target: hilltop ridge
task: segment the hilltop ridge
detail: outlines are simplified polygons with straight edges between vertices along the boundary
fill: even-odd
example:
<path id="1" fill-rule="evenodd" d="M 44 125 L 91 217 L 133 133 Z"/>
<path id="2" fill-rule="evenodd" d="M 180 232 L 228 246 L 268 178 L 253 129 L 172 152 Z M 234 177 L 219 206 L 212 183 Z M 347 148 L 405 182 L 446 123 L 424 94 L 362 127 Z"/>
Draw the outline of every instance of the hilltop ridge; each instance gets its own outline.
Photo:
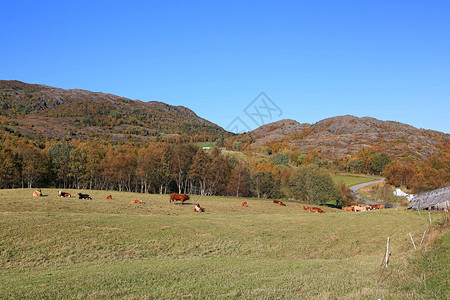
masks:
<path id="1" fill-rule="evenodd" d="M 358 117 L 350 115 L 344 115 L 321 120 L 313 124 L 303 123 L 288 119 L 266 124 L 241 136 L 241 138 L 249 140 L 250 148 L 257 148 L 266 145 L 272 145 L 277 144 L 286 147 L 306 152 L 311 151 L 321 152 L 323 156 L 334 158 L 352 155 L 365 147 L 376 147 L 380 150 L 401 157 L 414 156 L 424 159 L 436 152 L 441 144 L 450 140 L 450 135 L 445 133 L 433 130 L 419 129 L 407 124 L 393 121 L 384 121 L 369 117 Z"/>
<path id="2" fill-rule="evenodd" d="M 48 139 L 53 138 L 89 139 L 95 137 L 125 139 L 129 138 L 146 140 L 150 137 L 178 135 L 199 135 L 208 136 L 214 139 L 227 133 L 223 128 L 197 115 L 191 110 L 183 106 L 174 106 L 158 101 L 145 102 L 138 100 L 133 100 L 115 95 L 78 89 L 61 89 L 38 84 L 29 84 L 18 81 L 0 81 L 0 114 L 3 127 L 22 135 L 35 139 L 44 138 Z"/>

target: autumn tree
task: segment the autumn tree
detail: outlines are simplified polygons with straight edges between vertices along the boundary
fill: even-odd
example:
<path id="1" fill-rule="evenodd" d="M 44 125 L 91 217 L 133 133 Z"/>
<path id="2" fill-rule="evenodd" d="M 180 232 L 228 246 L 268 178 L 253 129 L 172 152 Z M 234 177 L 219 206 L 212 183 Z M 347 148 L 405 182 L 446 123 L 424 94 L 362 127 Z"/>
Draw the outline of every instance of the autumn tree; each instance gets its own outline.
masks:
<path id="1" fill-rule="evenodd" d="M 276 195 L 277 189 L 277 182 L 274 180 L 272 172 L 267 172 L 257 171 L 251 175 L 251 186 L 250 190 L 255 197 L 262 198 L 271 198 Z"/>
<path id="2" fill-rule="evenodd" d="M 195 190 L 195 191 L 201 195 L 206 195 L 207 186 L 210 174 L 211 173 L 207 171 L 212 168 L 212 160 L 210 156 L 201 149 L 199 149 L 193 158 L 191 166 L 189 172 L 189 176 L 192 188 L 191 187 L 191 192 Z"/>
<path id="3" fill-rule="evenodd" d="M 230 178 L 227 189 L 229 194 L 238 197 L 245 197 L 249 196 L 250 186 L 250 175 L 247 165 L 242 161 L 238 161 L 234 166 L 231 171 Z"/>
<path id="4" fill-rule="evenodd" d="M 151 144 L 147 148 L 143 149 L 138 158 L 137 165 L 137 173 L 141 185 L 140 190 L 146 193 L 150 191 L 162 193 L 167 186 L 169 179 L 169 173 L 168 169 L 169 165 L 167 165 L 170 161 L 167 156 L 167 146 Z"/>
<path id="5" fill-rule="evenodd" d="M 42 180 L 42 178 L 47 171 L 47 157 L 40 149 L 29 144 L 23 144 L 18 149 L 19 159 L 21 163 L 22 167 L 21 177 L 22 179 L 22 187 L 26 187 L 31 188 L 37 183 Z"/>
<path id="6" fill-rule="evenodd" d="M 196 147 L 191 144 L 175 144 L 173 146 L 172 155 L 171 159 L 173 168 L 172 169 L 171 177 L 175 182 L 178 189 L 178 193 L 182 193 L 186 189 L 189 179 L 188 175 L 192 161 L 193 157 L 197 151 L 197 147 Z"/>
<path id="7" fill-rule="evenodd" d="M 0 145 L 0 188 L 14 188 L 17 183 L 20 176 L 21 166 L 19 162 L 17 153 L 12 152 L 10 148 L 2 148 Z"/>

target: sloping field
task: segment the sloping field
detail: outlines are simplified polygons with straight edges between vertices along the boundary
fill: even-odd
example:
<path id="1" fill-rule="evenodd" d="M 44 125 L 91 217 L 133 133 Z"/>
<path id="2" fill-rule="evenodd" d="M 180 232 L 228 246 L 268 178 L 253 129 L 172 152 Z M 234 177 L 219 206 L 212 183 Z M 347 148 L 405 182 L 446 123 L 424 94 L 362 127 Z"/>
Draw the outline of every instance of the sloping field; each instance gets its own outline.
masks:
<path id="1" fill-rule="evenodd" d="M 219 298 L 330 299 L 412 299 L 421 299 L 430 293 L 438 297 L 447 293 L 449 289 L 419 290 L 417 285 L 406 285 L 402 278 L 414 279 L 408 262 L 425 253 L 429 244 L 414 252 L 409 236 L 409 231 L 419 244 L 423 231 L 428 228 L 428 214 L 394 209 L 354 213 L 324 207 L 326 214 L 316 214 L 302 210 L 302 204 L 285 201 L 286 207 L 273 204 L 271 200 L 192 196 L 188 204 L 169 204 L 169 195 L 152 195 L 99 191 L 89 191 L 93 201 L 57 197 L 57 190 L 42 190 L 48 196 L 39 198 L 32 197 L 32 190 L 0 190 L 0 298 L 24 299 L 51 298 L 87 299 L 110 298 L 139 299 L 166 298 Z M 381 289 L 376 285 L 382 270 L 380 265 L 385 253 L 387 236 L 391 238 L 390 250 L 392 254 L 388 275 Z M 198 202 L 205 208 L 204 214 L 193 213 L 194 204 Z M 130 204 L 128 200 L 143 199 L 145 204 Z M 436 212 L 432 217 L 434 222 L 443 216 Z M 248 208 L 239 206 L 247 200 Z M 105 200 L 110 193 L 114 200 Z M 74 195 L 79 191 L 67 190 Z"/>
<path id="2" fill-rule="evenodd" d="M 347 174 L 338 174 L 332 176 L 333 182 L 336 184 L 340 184 L 344 183 L 348 187 L 358 184 L 377 180 L 382 179 L 382 177 L 376 176 L 359 175 Z"/>

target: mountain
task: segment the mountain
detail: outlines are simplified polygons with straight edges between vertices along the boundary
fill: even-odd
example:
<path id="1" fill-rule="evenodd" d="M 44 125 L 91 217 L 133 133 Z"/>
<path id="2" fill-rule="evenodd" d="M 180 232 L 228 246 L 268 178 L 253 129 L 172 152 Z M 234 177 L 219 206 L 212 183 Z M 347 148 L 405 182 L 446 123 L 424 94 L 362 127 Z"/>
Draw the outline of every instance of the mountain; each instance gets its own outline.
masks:
<path id="1" fill-rule="evenodd" d="M 412 156 L 420 158 L 427 158 L 437 151 L 443 143 L 450 141 L 450 135 L 445 133 L 432 130 L 419 129 L 403 123 L 391 121 L 382 121 L 374 118 L 366 117 L 359 118 L 351 115 L 344 115 L 325 119 L 313 124 L 303 123 L 287 119 L 264 125 L 250 132 L 244 134 L 240 137 L 249 140 L 251 148 L 257 148 L 264 145 L 278 143 L 288 148 L 305 152 L 312 151 L 320 151 L 324 157 L 336 158 L 355 154 L 362 148 L 375 146 L 380 150 L 394 155 L 398 157 L 405 157 Z"/>
<path id="2" fill-rule="evenodd" d="M 217 125 L 198 116 L 191 109 L 181 106 L 173 106 L 157 101 L 145 102 L 108 94 L 77 89 L 68 90 L 36 84 L 29 84 L 18 81 L 0 81 L 0 133 L 7 131 L 19 136 L 25 136 L 34 140 L 61 139 L 87 140 L 93 138 L 122 141 L 145 141 L 162 137 L 182 136 L 186 140 L 203 141 L 229 137 L 232 135 Z M 368 117 L 359 118 L 350 115 L 325 119 L 313 124 L 303 123 L 287 119 L 264 125 L 252 131 L 231 138 L 231 141 L 240 140 L 252 149 L 268 147 L 276 151 L 280 149 L 290 149 L 306 152 L 315 151 L 320 152 L 323 157 L 336 158 L 353 155 L 365 147 L 375 147 L 380 151 L 389 153 L 396 157 L 407 159 L 411 157 L 425 159 L 438 151 L 443 144 L 450 141 L 450 134 L 431 130 L 419 129 L 409 125 L 392 121 L 383 121 Z"/>
<path id="3" fill-rule="evenodd" d="M 182 106 L 172 106 L 158 101 L 144 102 L 114 95 L 77 89 L 68 90 L 36 84 L 29 84 L 18 81 L 0 81 L 0 120 L 2 129 L 35 139 L 50 139 L 54 138 L 67 139 L 75 139 L 104 138 L 144 140 L 159 136 L 187 135 L 191 136 L 216 138 L 228 134 L 225 130 L 217 125 L 198 116 L 191 110 Z"/>

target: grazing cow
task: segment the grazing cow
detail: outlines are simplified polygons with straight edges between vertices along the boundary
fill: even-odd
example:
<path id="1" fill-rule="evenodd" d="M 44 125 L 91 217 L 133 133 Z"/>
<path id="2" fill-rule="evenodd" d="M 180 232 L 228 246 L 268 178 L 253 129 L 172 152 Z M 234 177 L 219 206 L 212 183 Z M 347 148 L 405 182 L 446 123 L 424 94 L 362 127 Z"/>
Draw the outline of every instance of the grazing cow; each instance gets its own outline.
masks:
<path id="1" fill-rule="evenodd" d="M 342 210 L 349 211 L 355 211 L 354 208 L 354 207 L 349 206 L 347 207 L 342 207 Z"/>
<path id="2" fill-rule="evenodd" d="M 358 206 L 356 206 L 358 205 L 354 206 L 354 210 L 357 211 L 366 211 L 366 207 Z"/>
<path id="3" fill-rule="evenodd" d="M 139 199 L 135 200 L 130 200 L 129 203 L 132 204 L 139 204 L 143 203 L 143 201 Z"/>
<path id="4" fill-rule="evenodd" d="M 247 202 L 244 202 L 240 205 L 243 207 L 247 207 Z"/>
<path id="5" fill-rule="evenodd" d="M 106 198 L 106 200 L 112 200 L 112 195 L 108 195 Z"/>
<path id="6" fill-rule="evenodd" d="M 33 192 L 33 196 L 38 197 L 42 196 L 42 194 L 41 189 L 37 189 L 37 190 Z"/>
<path id="7" fill-rule="evenodd" d="M 202 212 L 205 210 L 197 203 L 195 207 L 194 208 L 194 212 Z"/>
<path id="8" fill-rule="evenodd" d="M 280 200 L 278 203 L 282 206 L 286 206 L 287 205 L 282 202 Z"/>
<path id="9" fill-rule="evenodd" d="M 60 191 L 59 190 L 58 197 L 71 197 L 71 194 L 66 192 Z"/>
<path id="10" fill-rule="evenodd" d="M 79 198 L 80 199 L 92 200 L 93 199 L 89 196 L 91 195 L 79 193 L 78 192 Z"/>
<path id="11" fill-rule="evenodd" d="M 189 196 L 185 194 L 180 194 L 172 193 L 170 196 L 170 203 L 175 203 L 175 201 L 181 201 L 181 205 L 182 203 L 183 205 L 184 201 L 190 200 Z"/>

